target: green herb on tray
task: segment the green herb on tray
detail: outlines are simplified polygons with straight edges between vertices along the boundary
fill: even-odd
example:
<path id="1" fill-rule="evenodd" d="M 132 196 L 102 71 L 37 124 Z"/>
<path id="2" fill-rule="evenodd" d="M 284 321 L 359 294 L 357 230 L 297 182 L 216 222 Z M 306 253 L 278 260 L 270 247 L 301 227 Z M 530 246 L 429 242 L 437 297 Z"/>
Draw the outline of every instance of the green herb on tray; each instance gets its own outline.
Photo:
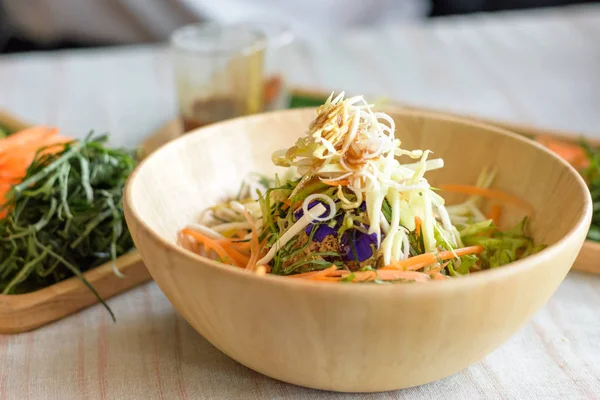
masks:
<path id="1" fill-rule="evenodd" d="M 594 148 L 586 141 L 582 139 L 581 144 L 586 153 L 589 164 L 582 173 L 582 174 L 587 181 L 591 193 L 593 204 L 593 210 L 592 223 L 587 238 L 594 241 L 600 242 L 600 149 Z"/>
<path id="2" fill-rule="evenodd" d="M 53 284 L 73 276 L 78 276 L 114 316 L 106 304 L 82 274 L 87 270 L 117 258 L 133 249 L 133 242 L 124 220 L 122 205 L 123 188 L 128 177 L 135 167 L 135 160 L 132 152 L 105 147 L 107 136 L 94 137 L 90 135 L 86 139 L 58 145 L 65 147 L 52 154 L 39 153 L 29 167 L 23 180 L 7 193 L 4 207 L 8 212 L 5 218 L 0 220 L 0 292 L 4 294 L 16 294 L 30 292 Z"/>

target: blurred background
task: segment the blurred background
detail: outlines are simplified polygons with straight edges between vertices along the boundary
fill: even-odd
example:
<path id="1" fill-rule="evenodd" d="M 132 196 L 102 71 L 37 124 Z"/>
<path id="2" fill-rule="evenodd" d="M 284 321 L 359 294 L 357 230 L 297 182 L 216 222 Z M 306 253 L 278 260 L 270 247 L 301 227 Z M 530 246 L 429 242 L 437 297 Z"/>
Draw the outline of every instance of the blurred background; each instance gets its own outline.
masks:
<path id="1" fill-rule="evenodd" d="M 219 0 L 0 0 L 0 54 L 38 50 L 49 50 L 164 41 L 174 29 L 183 25 L 199 21 L 234 22 L 257 17 L 275 18 L 288 23 L 299 38 L 310 37 L 317 27 L 321 31 L 389 23 L 411 22 L 448 15 L 509 10 L 596 2 L 587 0 Z"/>
<path id="2" fill-rule="evenodd" d="M 600 46 L 600 3 L 587 0 L 0 0 L 0 109 L 23 120 L 57 126 L 74 135 L 84 136 L 91 129 L 112 133 L 111 140 L 118 145 L 136 146 L 171 122 L 182 122 L 179 132 L 237 116 L 276 109 L 320 104 L 333 91 L 361 94 L 375 102 L 387 102 L 581 134 L 597 135 L 600 118 Z"/>

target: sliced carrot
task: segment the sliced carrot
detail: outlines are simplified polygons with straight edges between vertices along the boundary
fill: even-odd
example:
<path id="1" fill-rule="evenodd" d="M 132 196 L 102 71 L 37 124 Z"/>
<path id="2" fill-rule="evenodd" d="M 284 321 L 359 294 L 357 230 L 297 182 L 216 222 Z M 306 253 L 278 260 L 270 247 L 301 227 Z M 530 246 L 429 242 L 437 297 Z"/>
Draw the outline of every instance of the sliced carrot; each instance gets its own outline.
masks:
<path id="1" fill-rule="evenodd" d="M 190 236 L 198 242 L 202 244 L 208 250 L 214 250 L 221 259 L 225 262 L 225 260 L 229 260 L 236 266 L 241 267 L 249 261 L 248 257 L 242 255 L 234 249 L 229 246 L 225 246 L 210 238 L 196 231 L 189 229 L 183 229 L 180 233 Z"/>
<path id="2" fill-rule="evenodd" d="M 198 242 L 204 245 L 207 250 L 214 250 L 221 259 L 225 260 L 230 259 L 230 257 L 222 246 L 211 239 L 200 233 L 190 229 L 184 229 L 180 232 L 183 234 L 191 237 Z"/>
<path id="3" fill-rule="evenodd" d="M 340 179 L 342 180 L 328 181 L 321 181 L 324 183 L 330 186 L 346 186 L 349 184 L 349 180 L 347 179 Z"/>
<path id="4" fill-rule="evenodd" d="M 361 282 L 372 281 L 376 279 L 378 274 L 374 271 L 359 271 L 353 273 L 355 278 L 351 281 L 354 282 Z"/>
<path id="5" fill-rule="evenodd" d="M 500 200 L 520 207 L 529 211 L 534 211 L 530 204 L 518 197 L 503 191 L 469 185 L 455 184 L 440 184 L 439 188 L 446 191 L 490 198 Z"/>
<path id="6" fill-rule="evenodd" d="M 430 276 L 425 273 L 414 271 L 407 271 L 395 269 L 378 269 L 377 273 L 380 279 L 385 281 L 402 279 L 413 280 L 417 282 L 422 283 L 426 282 L 430 280 Z"/>
<path id="7" fill-rule="evenodd" d="M 443 251 L 436 254 L 432 252 L 419 255 L 395 262 L 379 269 L 378 271 L 385 270 L 410 270 L 414 271 L 422 268 L 428 265 L 436 263 L 440 260 L 444 261 L 449 260 L 457 256 L 462 256 L 472 254 L 478 254 L 484 251 L 484 246 L 470 246 L 468 247 L 460 248 L 453 251 Z"/>
<path id="8" fill-rule="evenodd" d="M 243 242 L 236 242 L 226 238 L 224 239 L 216 239 L 216 242 L 220 244 L 225 246 L 229 245 L 233 247 L 240 252 L 246 250 L 250 250 L 251 246 L 251 242 L 247 241 Z"/>
<path id="9" fill-rule="evenodd" d="M 43 126 L 35 126 L 14 133 L 0 141 L 0 151 L 4 151 L 7 149 L 23 147 L 28 145 L 42 142 L 49 137 L 59 132 L 57 128 L 50 128 Z"/>
<path id="10" fill-rule="evenodd" d="M 490 214 L 489 212 L 488 218 L 493 220 L 494 224 L 498 226 L 502 211 L 502 209 L 499 204 L 495 204 L 491 206 Z"/>
<path id="11" fill-rule="evenodd" d="M 58 135 L 58 130 L 55 128 L 50 128 L 42 126 L 37 126 L 22 130 L 0 140 L 0 206 L 4 204 L 6 200 L 6 193 L 10 190 L 12 185 L 16 184 L 23 179 L 26 174 L 27 169 L 34 159 L 37 154 L 50 154 L 62 150 L 63 146 L 57 146 L 73 140 L 70 138 Z M 0 213 L 0 219 L 6 215 L 6 210 Z M 40 153 L 38 153 L 39 149 L 48 147 Z"/>
<path id="12" fill-rule="evenodd" d="M 311 280 L 327 282 L 338 282 L 347 277 L 353 274 L 353 279 L 349 282 L 354 283 L 374 281 L 378 278 L 385 281 L 389 281 L 402 279 L 411 280 L 418 282 L 426 282 L 430 280 L 429 274 L 413 271 L 407 271 L 395 269 L 379 269 L 376 271 L 361 271 L 353 272 L 342 270 L 333 270 L 331 267 L 325 270 L 289 276 L 292 277 L 299 277 Z"/>
<path id="13" fill-rule="evenodd" d="M 339 277 L 319 276 L 313 276 L 315 277 L 304 278 L 307 280 L 317 281 L 324 282 L 330 282 L 332 283 L 336 282 L 340 282 L 341 278 Z"/>
<path id="14" fill-rule="evenodd" d="M 329 275 L 329 273 L 333 272 L 333 271 L 337 270 L 337 266 L 333 265 L 332 266 L 322 270 L 308 272 L 287 276 L 290 278 L 308 278 L 325 277 Z"/>
<path id="15" fill-rule="evenodd" d="M 422 221 L 419 216 L 415 216 L 415 233 L 418 238 L 421 234 L 421 231 Z"/>

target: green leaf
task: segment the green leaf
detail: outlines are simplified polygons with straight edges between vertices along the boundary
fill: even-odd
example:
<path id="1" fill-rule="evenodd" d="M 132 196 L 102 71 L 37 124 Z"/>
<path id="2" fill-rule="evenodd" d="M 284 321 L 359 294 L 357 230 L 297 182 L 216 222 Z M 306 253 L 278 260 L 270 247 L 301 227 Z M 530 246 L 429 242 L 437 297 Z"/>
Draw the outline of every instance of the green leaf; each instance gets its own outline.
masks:
<path id="1" fill-rule="evenodd" d="M 495 227 L 492 220 L 483 221 L 467 225 L 460 230 L 459 233 L 462 238 L 476 235 L 487 234 L 495 229 Z"/>

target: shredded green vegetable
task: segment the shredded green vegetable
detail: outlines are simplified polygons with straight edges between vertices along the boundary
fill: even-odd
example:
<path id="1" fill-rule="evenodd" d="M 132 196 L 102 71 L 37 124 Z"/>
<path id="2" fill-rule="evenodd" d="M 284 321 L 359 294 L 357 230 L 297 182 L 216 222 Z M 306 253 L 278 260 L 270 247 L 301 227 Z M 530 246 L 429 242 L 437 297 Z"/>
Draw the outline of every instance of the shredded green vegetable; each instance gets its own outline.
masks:
<path id="1" fill-rule="evenodd" d="M 80 273 L 114 259 L 133 249 L 133 241 L 125 224 L 122 206 L 122 196 L 125 182 L 135 166 L 135 160 L 129 151 L 106 148 L 107 136 L 89 137 L 84 140 L 71 142 L 65 145 L 63 150 L 55 154 L 37 156 L 28 169 L 24 180 L 9 191 L 5 207 L 9 213 L 0 222 L 0 292 L 7 294 L 25 293 L 45 287 L 73 276 L 78 276 L 94 293 L 102 303 L 106 306 L 98 294 Z"/>
<path id="2" fill-rule="evenodd" d="M 589 162 L 589 166 L 582 172 L 584 177 L 587 179 L 593 203 L 593 211 L 592 222 L 587 237 L 590 240 L 600 242 L 600 149 L 592 147 L 589 143 L 582 139 L 582 145 L 586 152 Z"/>

